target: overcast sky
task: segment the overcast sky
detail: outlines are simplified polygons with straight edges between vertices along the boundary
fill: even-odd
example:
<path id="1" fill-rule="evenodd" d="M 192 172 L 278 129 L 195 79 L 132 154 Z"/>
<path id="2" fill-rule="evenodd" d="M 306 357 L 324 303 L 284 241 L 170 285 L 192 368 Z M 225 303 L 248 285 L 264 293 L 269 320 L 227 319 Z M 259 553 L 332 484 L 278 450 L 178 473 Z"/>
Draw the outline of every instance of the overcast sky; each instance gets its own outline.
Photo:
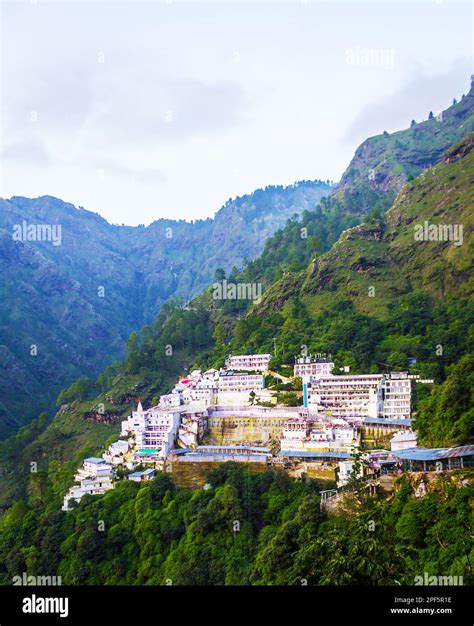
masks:
<path id="1" fill-rule="evenodd" d="M 448 106 L 469 89 L 473 40 L 473 5 L 470 1 L 438 0 L 383 2 L 332 1 L 254 2 L 120 2 L 116 1 L 1 2 L 1 152 L 2 172 L 1 197 L 53 195 L 97 212 L 113 223 L 147 224 L 157 218 L 194 219 L 212 216 L 227 199 L 270 184 L 290 184 L 296 180 L 317 178 L 338 180 L 360 142 L 370 135 L 406 127 L 413 118 L 420 121 Z"/>

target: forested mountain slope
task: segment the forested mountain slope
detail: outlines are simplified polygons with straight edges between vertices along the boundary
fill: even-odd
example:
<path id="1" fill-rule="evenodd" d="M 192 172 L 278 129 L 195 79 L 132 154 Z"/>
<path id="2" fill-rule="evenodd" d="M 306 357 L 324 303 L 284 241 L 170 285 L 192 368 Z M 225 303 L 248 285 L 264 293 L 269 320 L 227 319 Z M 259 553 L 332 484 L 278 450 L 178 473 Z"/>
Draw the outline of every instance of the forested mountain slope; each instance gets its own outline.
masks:
<path id="1" fill-rule="evenodd" d="M 269 287 L 260 303 L 253 303 L 242 313 L 238 308 L 239 301 L 213 299 L 212 287 L 184 308 L 171 304 L 165 305 L 154 323 L 131 335 L 126 360 L 113 368 L 109 368 L 96 380 L 80 380 L 61 395 L 60 402 L 64 405 L 50 426 L 41 434 L 38 422 L 3 446 L 4 469 L 2 494 L 4 503 L 20 492 L 28 478 L 28 463 L 37 458 L 44 471 L 52 459 L 68 463 L 71 472 L 80 459 L 101 449 L 108 438 L 117 435 L 119 421 L 133 406 L 139 395 L 146 404 L 154 403 L 184 369 L 194 366 L 221 365 L 228 352 L 272 352 L 276 339 L 277 351 L 272 362 L 275 368 L 292 361 L 304 345 L 309 352 L 331 352 L 339 364 L 350 365 L 354 372 L 374 372 L 407 368 L 411 359 L 418 361 L 411 370 L 442 383 L 458 365 L 471 380 L 472 361 L 461 363 L 462 358 L 472 350 L 474 314 L 472 304 L 472 219 L 474 156 L 474 138 L 472 134 L 447 152 L 440 164 L 427 170 L 402 188 L 392 208 L 383 216 L 375 216 L 365 223 L 347 230 L 329 251 L 313 259 L 304 271 L 287 271 Z M 452 424 L 436 439 L 439 446 L 471 441 L 474 437 L 473 421 L 462 418 L 470 403 L 461 403 L 459 412 L 451 413 Z M 463 225 L 463 239 L 420 241 L 415 238 L 415 227 L 425 223 Z M 172 356 L 165 348 L 173 346 Z M 106 411 L 99 413 L 101 403 Z"/>
<path id="2" fill-rule="evenodd" d="M 324 195 L 330 192 L 330 185 L 321 181 L 303 181 L 288 187 L 268 187 L 226 203 L 214 218 L 194 222 L 159 220 L 144 228 L 112 225 L 98 215 L 48 196 L 35 199 L 17 197 L 0 201 L 0 295 L 2 302 L 0 320 L 0 438 L 15 431 L 43 409 L 51 408 L 59 390 L 81 375 L 97 375 L 104 366 L 124 355 L 123 347 L 130 332 L 153 320 L 166 300 L 176 296 L 188 301 L 210 283 L 215 269 L 220 266 L 228 270 L 235 265 L 241 267 L 245 258 L 251 259 L 262 251 L 265 239 L 295 214 L 314 209 Z M 52 241 L 17 240 L 12 236 L 19 225 L 22 235 L 27 227 L 44 224 L 61 226 L 61 236 L 56 245 Z"/>
<path id="3" fill-rule="evenodd" d="M 0 437 L 10 434 L 44 409 L 51 408 L 59 390 L 80 375 L 96 375 L 104 366 L 123 355 L 122 347 L 130 332 L 153 320 L 165 301 L 177 297 L 188 300 L 203 290 L 211 281 L 216 268 L 223 267 L 230 279 L 261 284 L 263 290 L 288 271 L 292 273 L 278 286 L 293 293 L 297 272 L 306 268 L 309 261 L 326 253 L 337 240 L 342 231 L 361 222 L 369 213 L 375 216 L 387 209 L 404 183 L 438 161 L 446 149 L 474 128 L 474 93 L 472 87 L 469 93 L 442 114 L 391 135 L 385 133 L 368 139 L 360 146 L 338 185 L 332 189 L 322 181 L 304 181 L 288 187 L 269 187 L 226 203 L 213 219 L 193 222 L 159 220 L 146 228 L 111 225 L 97 215 L 48 196 L 36 199 L 16 197 L 0 201 L 0 287 L 3 305 L 0 317 L 0 393 Z M 11 235 L 13 225 L 36 223 L 61 224 L 62 244 L 54 247 L 50 242 L 13 241 Z M 226 303 L 225 310 L 231 317 L 246 312 L 249 302 Z M 312 271 L 325 273 L 324 261 Z M 227 335 L 234 322 L 226 320 Z"/>

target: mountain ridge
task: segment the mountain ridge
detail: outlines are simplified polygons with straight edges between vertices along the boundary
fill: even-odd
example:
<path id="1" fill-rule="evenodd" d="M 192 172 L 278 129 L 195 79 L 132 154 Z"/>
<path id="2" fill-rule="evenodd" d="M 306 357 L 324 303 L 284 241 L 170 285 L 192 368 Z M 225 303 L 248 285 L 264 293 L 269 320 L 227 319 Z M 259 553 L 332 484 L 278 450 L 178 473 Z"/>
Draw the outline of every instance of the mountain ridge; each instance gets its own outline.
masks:
<path id="1" fill-rule="evenodd" d="M 130 410 L 139 397 L 147 404 L 153 404 L 177 376 L 188 368 L 222 365 L 228 353 L 271 352 L 276 341 L 277 353 L 273 358 L 272 369 L 278 369 L 291 361 L 304 344 L 309 352 L 331 352 L 337 365 L 350 365 L 353 372 L 377 372 L 404 368 L 442 383 L 462 356 L 471 349 L 473 338 L 472 282 L 465 279 L 451 283 L 449 292 L 440 291 L 426 279 L 436 273 L 452 255 L 453 241 L 416 241 L 413 234 L 414 220 L 448 216 L 464 223 L 467 238 L 473 233 L 473 218 L 469 210 L 473 203 L 474 132 L 449 150 L 441 162 L 403 187 L 390 210 L 342 233 L 337 243 L 303 271 L 285 273 L 266 291 L 261 302 L 250 304 L 243 317 L 228 309 L 226 301 L 213 299 L 211 288 L 199 296 L 185 309 L 167 303 L 154 323 L 129 338 L 127 360 L 103 374 L 103 380 L 67 390 L 62 395 L 62 406 L 53 422 L 42 432 L 38 423 L 6 444 L 2 452 L 5 469 L 12 461 L 28 479 L 27 464 L 31 458 L 40 459 L 44 472 L 50 462 L 58 461 L 71 471 L 84 456 L 98 453 L 108 439 L 118 434 L 118 423 Z M 472 237 L 457 248 L 450 262 L 464 269 L 472 267 Z M 11 484 L 9 471 L 5 470 L 2 479 L 3 505 L 21 491 L 21 481 Z M 421 284 L 407 281 L 416 269 L 422 276 Z M 474 433 L 450 429 L 467 441 Z M 166 345 L 173 345 L 172 357 L 166 356 Z M 408 360 L 414 358 L 418 363 L 409 367 Z M 400 258 L 407 261 L 400 272 Z M 443 346 L 442 355 L 438 355 L 439 344 Z M 368 289 L 375 286 L 374 298 Z"/>
<path id="2" fill-rule="evenodd" d="M 0 345 L 5 356 L 0 379 L 0 437 L 7 435 L 39 413 L 38 409 L 52 409 L 57 392 L 76 378 L 86 374 L 98 374 L 104 366 L 123 356 L 123 347 L 130 333 L 155 317 L 166 300 L 175 297 L 190 299 L 210 283 L 215 268 L 222 264 L 228 269 L 258 254 L 263 246 L 263 240 L 295 213 L 317 205 L 330 186 L 322 181 L 301 181 L 287 187 L 269 187 L 226 203 L 216 214 L 216 220 L 206 219 L 194 223 L 174 220 L 159 220 L 146 227 L 115 226 L 99 215 L 50 196 L 32 199 L 15 196 L 8 200 L 0 200 L 1 281 L 0 294 L 4 303 L 10 303 L 0 315 Z M 11 234 L 14 227 L 22 222 L 61 226 L 61 245 L 55 246 L 49 241 L 14 241 Z M 30 355 L 31 345 L 39 347 L 35 362 Z"/>

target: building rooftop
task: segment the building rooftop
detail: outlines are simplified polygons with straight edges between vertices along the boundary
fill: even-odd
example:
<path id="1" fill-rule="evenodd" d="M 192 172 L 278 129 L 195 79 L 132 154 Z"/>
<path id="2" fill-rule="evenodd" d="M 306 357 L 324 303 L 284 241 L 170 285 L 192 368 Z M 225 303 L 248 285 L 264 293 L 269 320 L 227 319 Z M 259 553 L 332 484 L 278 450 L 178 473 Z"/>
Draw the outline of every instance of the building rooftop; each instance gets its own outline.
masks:
<path id="1" fill-rule="evenodd" d="M 291 450 L 281 450 L 278 454 L 278 456 L 282 456 L 298 458 L 316 458 L 314 459 L 323 458 L 331 458 L 337 460 L 348 460 L 352 458 L 351 454 L 344 452 L 333 451 L 323 452 L 313 452 L 302 450 L 295 451 Z"/>
<path id="2" fill-rule="evenodd" d="M 396 452 L 392 452 L 392 455 L 401 460 L 416 461 L 434 461 L 451 458 L 457 458 L 467 456 L 474 456 L 474 445 L 469 445 L 450 448 L 438 448 L 428 449 L 412 448 Z"/>
<path id="3" fill-rule="evenodd" d="M 416 437 L 416 433 L 412 431 L 399 431 L 394 434 L 392 438 L 392 442 L 409 441 Z"/>
<path id="4" fill-rule="evenodd" d="M 240 453 L 248 451 L 256 453 L 270 453 L 271 449 L 267 447 L 248 446 L 242 445 L 204 445 L 202 446 L 197 446 L 196 451 L 199 452 L 208 451 L 213 452 L 217 452 L 224 449 L 231 452 Z"/>
<path id="5" fill-rule="evenodd" d="M 220 372 L 220 377 L 230 376 L 241 376 L 245 377 L 256 376 L 263 377 L 263 375 L 261 374 L 253 374 L 249 372 L 244 372 L 229 370 L 225 371 Z"/>
<path id="6" fill-rule="evenodd" d="M 144 476 L 146 476 L 154 474 L 156 470 L 152 468 L 151 468 L 149 469 L 148 469 L 141 471 L 134 472 L 128 475 L 129 478 L 132 477 L 136 478 Z"/>
<path id="7" fill-rule="evenodd" d="M 105 464 L 105 460 L 101 458 L 94 457 L 91 457 L 84 459 L 84 462 L 96 464 Z"/>
<path id="8" fill-rule="evenodd" d="M 267 353 L 262 354 L 258 353 L 257 354 L 253 354 L 235 355 L 229 355 L 228 359 L 229 358 L 243 358 L 241 359 L 260 357 L 271 358 L 271 354 Z"/>
<path id="9" fill-rule="evenodd" d="M 410 427 L 413 420 L 409 419 L 402 419 L 380 418 L 371 418 L 367 417 L 363 419 L 363 424 L 368 424 L 368 425 L 372 424 L 376 425 L 380 424 L 381 425 L 385 424 L 390 425 Z"/>

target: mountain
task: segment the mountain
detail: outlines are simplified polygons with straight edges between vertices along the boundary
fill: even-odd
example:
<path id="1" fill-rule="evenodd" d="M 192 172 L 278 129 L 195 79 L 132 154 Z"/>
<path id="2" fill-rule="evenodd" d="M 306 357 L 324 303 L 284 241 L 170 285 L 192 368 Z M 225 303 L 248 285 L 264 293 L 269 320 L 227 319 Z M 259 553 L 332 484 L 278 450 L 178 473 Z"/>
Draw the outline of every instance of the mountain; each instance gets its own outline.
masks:
<path id="1" fill-rule="evenodd" d="M 0 294 L 3 304 L 0 316 L 0 438 L 10 434 L 39 414 L 40 410 L 53 407 L 58 391 L 75 379 L 86 374 L 96 376 L 104 366 L 123 356 L 123 346 L 131 331 L 154 319 L 164 302 L 171 298 L 189 300 L 209 284 L 216 268 L 241 267 L 245 259 L 252 259 L 262 251 L 264 240 L 295 214 L 314 209 L 331 188 L 323 181 L 302 181 L 288 187 L 268 187 L 226 203 L 213 219 L 194 221 L 159 220 L 144 228 L 112 225 L 98 215 L 49 196 L 33 199 L 18 197 L 0 201 Z M 27 227 L 46 224 L 62 227 L 57 241 L 23 240 Z M 21 240 L 13 235 L 19 227 Z"/>
<path id="2" fill-rule="evenodd" d="M 71 474 L 82 457 L 99 452 L 109 438 L 117 435 L 119 420 L 128 413 L 140 395 L 146 404 L 154 403 L 185 368 L 219 366 L 229 352 L 273 352 L 274 340 L 278 349 L 272 363 L 273 370 L 283 368 L 306 345 L 308 352 L 331 352 L 338 364 L 350 365 L 354 372 L 376 372 L 409 367 L 409 359 L 417 359 L 410 371 L 443 383 L 456 363 L 473 348 L 474 311 L 472 305 L 472 243 L 474 187 L 474 133 L 446 152 L 439 163 L 402 187 L 393 205 L 383 216 L 376 214 L 360 225 L 347 229 L 327 252 L 314 256 L 304 270 L 285 270 L 267 289 L 261 302 L 250 304 L 244 312 L 234 313 L 233 301 L 215 300 L 210 288 L 183 308 L 170 303 L 165 305 L 155 321 L 130 337 L 127 358 L 114 368 L 110 368 L 89 389 L 74 385 L 62 394 L 63 405 L 54 420 L 43 432 L 38 422 L 6 442 L 1 450 L 4 471 L 1 481 L 2 505 L 21 493 L 29 477 L 28 468 L 31 459 L 37 459 L 44 472 L 52 461 L 60 462 Z M 422 225 L 424 231 L 426 222 L 435 225 L 463 225 L 463 239 L 427 240 L 415 239 L 415 227 Z M 466 427 L 446 429 L 442 446 L 474 440 L 474 430 L 465 419 Z M 415 393 L 415 406 L 425 400 L 430 388 L 424 386 Z M 166 356 L 166 345 L 173 345 L 173 356 Z"/>
<path id="3" fill-rule="evenodd" d="M 261 281 L 268 284 L 288 270 L 295 271 L 304 269 L 314 255 L 326 252 L 337 240 L 342 231 L 361 222 L 370 214 L 384 213 L 393 203 L 397 194 L 404 185 L 427 168 L 439 162 L 446 150 L 474 130 L 474 82 L 467 95 L 437 116 L 412 125 L 408 128 L 391 134 L 385 133 L 367 139 L 359 146 L 339 182 L 332 190 L 329 196 L 325 197 L 315 211 L 303 213 L 300 219 L 293 220 L 267 240 L 263 253 L 249 264 L 247 271 L 242 274 L 246 280 Z M 302 229 L 307 230 L 304 237 Z"/>
<path id="4" fill-rule="evenodd" d="M 422 171 L 440 161 L 441 157 L 448 148 L 474 130 L 474 81 L 468 94 L 435 117 L 431 114 L 426 121 L 417 123 L 413 120 L 410 128 L 389 134 L 386 132 L 366 140 L 357 149 L 353 159 L 344 173 L 334 193 L 334 197 L 345 205 L 348 210 L 359 212 L 365 210 L 366 214 L 373 209 L 385 210 L 391 206 L 400 188 L 409 180 L 419 175 Z"/>
<path id="5" fill-rule="evenodd" d="M 313 313 L 324 309 L 330 293 L 332 301 L 351 301 L 359 312 L 383 317 L 398 298 L 405 293 L 422 290 L 436 300 L 448 299 L 453 296 L 470 297 L 473 288 L 472 275 L 473 245 L 472 241 L 474 189 L 474 134 L 469 134 L 467 138 L 447 151 L 440 163 L 427 169 L 416 179 L 406 184 L 399 193 L 393 205 L 385 215 L 346 230 L 335 245 L 325 254 L 312 259 L 306 271 L 293 275 L 294 282 L 291 291 L 283 288 L 284 282 L 275 282 L 265 295 L 261 304 L 253 313 L 264 315 L 280 310 L 284 303 L 296 297 L 307 303 Z M 430 229 L 431 225 L 442 225 L 441 236 L 446 231 L 449 240 L 440 240 L 439 229 Z"/>
<path id="6" fill-rule="evenodd" d="M 0 352 L 2 356 L 0 383 L 0 437 L 10 434 L 44 409 L 51 409 L 58 391 L 79 376 L 96 376 L 105 365 L 123 357 L 123 346 L 131 331 L 151 322 L 165 302 L 174 297 L 188 301 L 205 289 L 211 281 L 216 268 L 222 267 L 230 278 L 252 283 L 261 283 L 264 290 L 288 271 L 292 274 L 276 287 L 293 290 L 296 273 L 305 269 L 312 258 L 326 253 L 344 230 L 358 225 L 367 215 L 386 212 L 403 185 L 440 160 L 446 149 L 474 129 L 474 91 L 472 87 L 468 94 L 440 115 L 391 134 L 385 133 L 368 139 L 359 147 L 337 186 L 332 188 L 320 181 L 303 181 L 289 187 L 269 187 L 225 203 L 213 220 L 185 221 L 159 220 L 145 228 L 112 225 L 98 215 L 48 196 L 34 199 L 16 197 L 0 201 L 0 294 L 5 305 L 0 316 Z M 51 242 L 14 241 L 11 237 L 13 226 L 24 224 L 56 224 L 62 227 L 62 245 L 54 246 Z M 226 313 L 243 314 L 249 306 L 249 301 L 229 302 L 225 306 Z"/>
<path id="7" fill-rule="evenodd" d="M 214 299 L 210 288 L 183 307 L 169 301 L 153 322 L 128 338 L 126 359 L 103 372 L 96 381 L 77 381 L 60 395 L 64 403 L 51 425 L 40 418 L 0 445 L 0 493 L 2 506 L 16 502 L 0 516 L 0 583 L 7 584 L 21 571 L 37 575 L 50 570 L 72 585 L 178 584 L 185 585 L 301 585 L 302 580 L 312 585 L 413 585 L 422 571 L 462 577 L 466 584 L 472 583 L 472 543 L 468 534 L 472 513 L 472 467 L 423 478 L 414 473 L 400 475 L 390 496 L 371 493 L 366 482 L 354 477 L 342 495 L 342 506 L 330 512 L 320 505 L 321 490 L 334 486 L 304 477 L 296 481 L 277 469 L 252 473 L 239 464 L 226 462 L 207 474 L 205 491 L 178 488 L 167 474 L 159 472 L 153 481 L 141 486 L 124 479 L 102 497 L 85 496 L 77 508 L 66 514 L 60 511 L 61 500 L 80 459 L 98 452 L 119 433 L 118 421 L 141 396 L 147 405 L 185 368 L 220 364 L 227 352 L 268 351 L 278 346 L 271 367 L 281 370 L 305 344 L 309 351 L 332 351 L 337 364 L 350 364 L 353 371 L 381 371 L 410 365 L 411 372 L 436 378 L 432 393 L 415 391 L 419 443 L 443 446 L 474 441 L 472 406 L 474 319 L 472 303 L 472 245 L 474 186 L 474 132 L 441 155 L 439 162 L 402 186 L 387 212 L 374 212 L 358 225 L 347 228 L 332 246 L 328 244 L 335 231 L 317 249 L 305 248 L 310 260 L 302 270 L 304 251 L 291 236 L 298 224 L 295 220 L 272 238 L 275 245 L 241 272 L 231 272 L 237 281 L 261 271 L 268 285 L 262 300 L 235 311 L 232 301 Z M 322 208 L 316 223 L 322 228 L 333 222 Z M 287 255 L 277 248 L 289 241 L 293 247 Z M 276 258 L 282 259 L 283 267 L 271 267 Z M 164 347 L 173 345 L 173 353 L 168 357 Z M 374 524 L 375 532 L 367 532 L 368 521 Z M 37 462 L 37 471 L 31 472 L 31 461 Z M 411 366 L 407 357 L 417 358 Z"/>

